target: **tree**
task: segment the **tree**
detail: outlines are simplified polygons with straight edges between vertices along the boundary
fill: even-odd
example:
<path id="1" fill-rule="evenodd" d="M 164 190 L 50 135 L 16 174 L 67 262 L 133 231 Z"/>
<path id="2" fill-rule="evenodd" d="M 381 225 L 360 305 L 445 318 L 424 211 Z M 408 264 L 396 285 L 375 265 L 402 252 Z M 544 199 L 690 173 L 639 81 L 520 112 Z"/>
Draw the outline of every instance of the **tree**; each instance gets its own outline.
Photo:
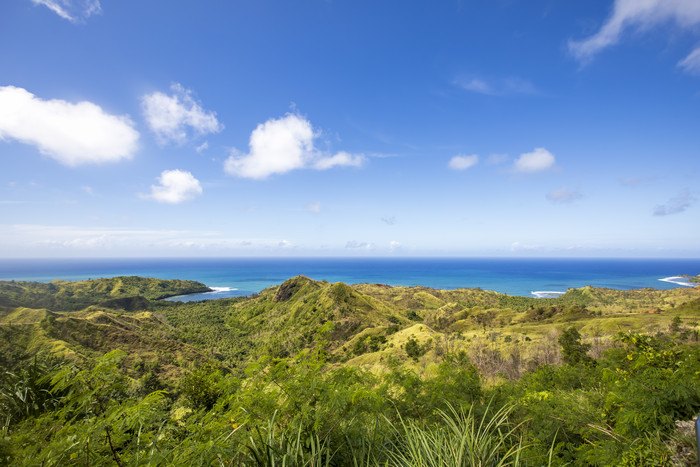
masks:
<path id="1" fill-rule="evenodd" d="M 589 363 L 593 360 L 586 354 L 592 345 L 581 342 L 581 336 L 578 330 L 574 327 L 570 327 L 564 331 L 557 341 L 562 347 L 562 358 L 565 363 L 572 365 L 580 363 Z"/>

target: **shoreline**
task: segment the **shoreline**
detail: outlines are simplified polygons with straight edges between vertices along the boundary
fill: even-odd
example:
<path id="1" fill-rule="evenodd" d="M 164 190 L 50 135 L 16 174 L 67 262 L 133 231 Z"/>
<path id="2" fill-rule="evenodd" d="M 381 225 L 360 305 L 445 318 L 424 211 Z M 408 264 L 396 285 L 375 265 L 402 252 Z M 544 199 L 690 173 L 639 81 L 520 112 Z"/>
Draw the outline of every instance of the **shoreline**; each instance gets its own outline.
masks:
<path id="1" fill-rule="evenodd" d="M 686 287 L 695 287 L 699 285 L 692 283 L 687 280 L 687 276 L 672 276 L 668 277 L 659 279 L 659 281 L 680 285 Z"/>

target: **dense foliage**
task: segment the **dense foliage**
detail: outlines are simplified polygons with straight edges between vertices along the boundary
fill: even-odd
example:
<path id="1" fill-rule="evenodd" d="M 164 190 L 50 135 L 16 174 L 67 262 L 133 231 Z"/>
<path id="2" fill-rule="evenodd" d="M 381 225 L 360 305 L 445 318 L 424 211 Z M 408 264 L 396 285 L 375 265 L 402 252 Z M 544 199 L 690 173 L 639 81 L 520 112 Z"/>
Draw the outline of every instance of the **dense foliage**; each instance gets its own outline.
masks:
<path id="1" fill-rule="evenodd" d="M 696 461 L 693 434 L 686 426 L 700 411 L 700 348 L 697 344 L 700 308 L 697 288 L 663 293 L 651 290 L 622 292 L 585 288 L 543 301 L 474 290 L 452 291 L 372 285 L 350 286 L 295 278 L 254 297 L 180 304 L 148 301 L 148 311 L 100 308 L 101 294 L 86 309 L 69 313 L 6 307 L 0 317 L 0 343 L 4 349 L 0 379 L 0 465 L 411 465 L 612 465 L 691 465 Z M 617 312 L 626 302 L 665 313 Z"/>

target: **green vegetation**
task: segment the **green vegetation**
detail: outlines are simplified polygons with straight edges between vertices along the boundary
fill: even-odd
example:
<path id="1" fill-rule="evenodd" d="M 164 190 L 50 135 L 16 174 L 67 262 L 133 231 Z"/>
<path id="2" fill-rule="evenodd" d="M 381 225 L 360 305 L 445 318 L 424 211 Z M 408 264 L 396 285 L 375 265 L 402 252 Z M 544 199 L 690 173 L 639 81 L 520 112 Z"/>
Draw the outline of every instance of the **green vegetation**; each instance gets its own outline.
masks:
<path id="1" fill-rule="evenodd" d="M 56 280 L 49 283 L 14 281 L 0 281 L 0 306 L 13 307 L 48 308 L 54 311 L 70 311 L 82 309 L 90 305 L 101 304 L 109 308 L 125 309 L 129 310 L 141 309 L 149 303 L 145 299 L 156 300 L 172 296 L 211 291 L 205 285 L 194 281 L 174 280 L 165 280 L 132 276 L 120 276 L 120 277 L 73 282 Z"/>
<path id="2" fill-rule="evenodd" d="M 694 433 L 685 426 L 700 410 L 699 288 L 623 291 L 589 288 L 571 290 L 557 299 L 534 299 L 469 289 L 449 291 L 364 284 L 355 286 L 313 281 L 300 275 L 252 297 L 186 303 L 159 301 L 155 298 L 202 285 L 151 279 L 119 278 L 73 283 L 0 283 L 0 464 L 15 465 L 418 465 L 689 465 L 695 462 Z"/>

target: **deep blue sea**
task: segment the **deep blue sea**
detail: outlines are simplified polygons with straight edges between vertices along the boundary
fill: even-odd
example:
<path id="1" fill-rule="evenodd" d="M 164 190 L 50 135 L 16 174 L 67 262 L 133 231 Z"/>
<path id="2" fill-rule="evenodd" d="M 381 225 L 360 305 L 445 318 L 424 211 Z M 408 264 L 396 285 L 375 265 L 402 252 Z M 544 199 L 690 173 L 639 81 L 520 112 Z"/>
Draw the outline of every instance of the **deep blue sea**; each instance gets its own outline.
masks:
<path id="1" fill-rule="evenodd" d="M 700 259 L 581 259 L 429 258 L 380 258 L 362 258 L 214 259 L 0 259 L 0 280 L 26 280 L 47 282 L 55 279 L 74 280 L 130 275 L 168 279 L 184 279 L 200 281 L 217 290 L 212 293 L 189 296 L 185 300 L 247 296 L 301 274 L 317 280 L 340 281 L 351 284 L 362 283 L 379 283 L 398 286 L 426 286 L 439 289 L 476 288 L 523 296 L 554 296 L 567 290 L 588 285 L 626 290 L 636 288 L 651 287 L 661 289 L 690 286 L 683 278 L 674 277 L 684 274 L 700 275 Z"/>

